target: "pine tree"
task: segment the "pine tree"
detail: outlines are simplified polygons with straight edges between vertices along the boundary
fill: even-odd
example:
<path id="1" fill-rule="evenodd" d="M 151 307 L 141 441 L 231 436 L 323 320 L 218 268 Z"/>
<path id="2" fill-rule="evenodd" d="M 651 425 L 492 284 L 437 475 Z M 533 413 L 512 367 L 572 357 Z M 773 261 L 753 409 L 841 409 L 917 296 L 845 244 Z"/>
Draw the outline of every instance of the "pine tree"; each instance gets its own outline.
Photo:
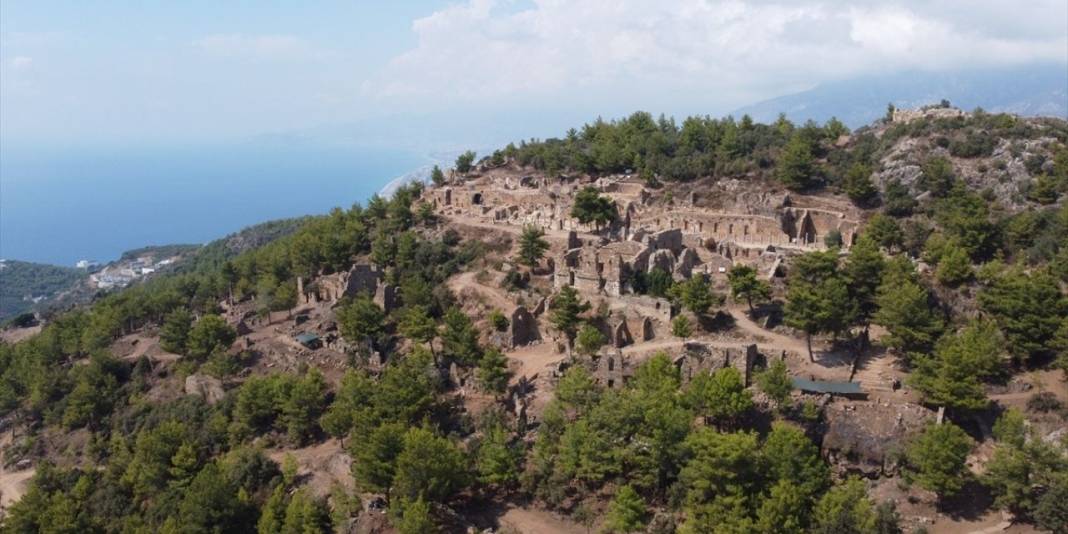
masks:
<path id="1" fill-rule="evenodd" d="M 588 302 L 581 301 L 576 290 L 569 286 L 565 286 L 555 297 L 551 306 L 550 320 L 555 328 L 567 335 L 569 339 L 573 339 L 580 323 L 579 316 L 589 310 L 591 306 Z"/>
<path id="2" fill-rule="evenodd" d="M 518 479 L 520 462 L 522 458 L 523 448 L 510 443 L 508 434 L 502 425 L 496 424 L 486 430 L 478 449 L 476 463 L 480 481 L 486 484 L 506 486 L 515 483 Z"/>
<path id="3" fill-rule="evenodd" d="M 732 425 L 736 420 L 750 410 L 753 405 L 751 393 L 746 389 L 740 372 L 732 366 L 716 370 L 711 376 L 706 394 L 707 415 L 713 420 L 722 424 Z"/>
<path id="4" fill-rule="evenodd" d="M 754 301 L 759 302 L 767 300 L 771 295 L 771 287 L 767 282 L 758 278 L 756 270 L 750 266 L 742 264 L 736 264 L 728 273 L 728 279 L 731 289 L 732 295 L 736 300 L 740 298 L 745 300 L 748 306 L 750 315 L 754 315 Z"/>
<path id="5" fill-rule="evenodd" d="M 773 480 L 785 480 L 790 482 L 808 502 L 814 501 L 830 484 L 830 471 L 820 455 L 819 448 L 799 427 L 783 422 L 775 422 L 763 445 L 761 454 L 767 476 Z"/>
<path id="6" fill-rule="evenodd" d="M 351 445 L 350 452 L 353 457 L 353 475 L 357 484 L 361 489 L 371 492 L 385 493 L 388 499 L 391 492 L 396 471 L 396 459 L 403 449 L 404 443 L 405 425 L 400 423 L 385 423 L 372 431 L 363 442 Z"/>
<path id="7" fill-rule="evenodd" d="M 480 385 L 485 391 L 500 395 L 504 393 L 507 388 L 508 381 L 510 376 L 508 369 L 508 358 L 498 350 L 492 348 L 485 351 L 479 362 L 477 373 L 477 377 Z"/>
<path id="8" fill-rule="evenodd" d="M 432 183 L 436 186 L 441 186 L 445 184 L 445 176 L 442 170 L 438 165 L 434 165 L 431 171 L 430 175 Z"/>
<path id="9" fill-rule="evenodd" d="M 904 243 L 904 233 L 901 227 L 895 219 L 881 213 L 878 213 L 871 218 L 866 226 L 864 235 L 867 236 L 877 244 L 886 249 L 892 251 L 901 247 Z"/>
<path id="10" fill-rule="evenodd" d="M 187 339 L 193 322 L 193 318 L 189 311 L 183 307 L 179 307 L 167 315 L 160 330 L 160 346 L 166 351 L 177 354 L 185 354 Z"/>
<path id="11" fill-rule="evenodd" d="M 586 324 L 582 328 L 578 333 L 576 340 L 576 348 L 579 353 L 588 357 L 592 357 L 596 355 L 601 348 L 608 340 L 601 331 L 592 325 Z"/>
<path id="12" fill-rule="evenodd" d="M 811 531 L 817 534 L 864 534 L 872 532 L 875 528 L 876 522 L 876 515 L 873 504 L 867 496 L 864 482 L 857 478 L 851 478 L 846 481 L 831 488 L 819 501 L 813 512 L 813 527 Z"/>
<path id="13" fill-rule="evenodd" d="M 433 318 L 429 315 L 425 306 L 417 306 L 408 306 L 402 314 L 398 324 L 398 328 L 402 335 L 413 341 L 420 343 L 428 343 L 433 351 L 432 341 L 437 332 L 437 326 Z"/>
<path id="14" fill-rule="evenodd" d="M 851 297 L 857 305 L 857 320 L 866 325 L 876 310 L 876 297 L 885 267 L 885 261 L 874 240 L 866 235 L 861 235 L 852 248 L 842 270 L 845 278 L 848 282 L 848 286 Z"/>
<path id="15" fill-rule="evenodd" d="M 397 495 L 410 500 L 419 498 L 434 502 L 443 502 L 468 483 L 467 459 L 462 451 L 447 438 L 439 436 L 427 428 L 410 428 L 404 437 L 404 448 L 397 457 L 394 484 Z"/>
<path id="16" fill-rule="evenodd" d="M 400 518 L 396 525 L 398 531 L 402 534 L 432 534 L 438 531 L 431 516 L 431 512 L 429 503 L 421 498 L 411 501 L 406 501 L 399 503 L 401 511 Z"/>
<path id="17" fill-rule="evenodd" d="M 689 338 L 693 333 L 691 322 L 685 315 L 679 315 L 672 320 L 671 327 L 672 335 L 684 339 Z"/>
<path id="18" fill-rule="evenodd" d="M 971 259 L 963 248 L 951 243 L 944 249 L 936 269 L 936 277 L 941 284 L 951 287 L 955 287 L 971 279 L 974 276 Z"/>
<path id="19" fill-rule="evenodd" d="M 886 328 L 888 332 L 880 341 L 884 345 L 897 349 L 904 353 L 929 351 L 942 332 L 943 323 L 930 304 L 928 292 L 917 280 L 911 264 L 907 258 L 899 257 L 889 263 L 881 284 L 877 291 L 876 300 L 877 310 L 872 319 L 876 323 Z"/>
<path id="20" fill-rule="evenodd" d="M 302 445 L 318 431 L 317 424 L 324 408 L 324 399 L 327 388 L 324 378 L 318 369 L 312 368 L 304 377 L 294 382 L 281 406 L 281 422 L 286 428 L 288 438 L 295 444 Z"/>
<path id="21" fill-rule="evenodd" d="M 786 479 L 780 480 L 771 487 L 768 497 L 763 500 L 757 512 L 756 531 L 762 534 L 804 534 L 808 511 L 811 506 L 803 492 Z"/>
<path id="22" fill-rule="evenodd" d="M 468 150 L 458 156 L 455 162 L 455 167 L 456 171 L 462 174 L 465 174 L 471 171 L 476 157 L 476 153 L 470 150 Z"/>
<path id="23" fill-rule="evenodd" d="M 865 206 L 870 204 L 878 195 L 878 190 L 872 182 L 871 177 L 872 171 L 870 166 L 857 162 L 846 173 L 843 179 L 842 187 L 845 192 L 854 203 L 860 206 Z"/>
<path id="24" fill-rule="evenodd" d="M 837 333 L 844 330 L 856 317 L 856 304 L 850 297 L 847 283 L 840 277 L 833 275 L 816 284 L 798 279 L 791 280 L 784 312 L 785 323 L 804 332 L 810 360 L 815 361 L 812 351 L 812 335 L 827 332 Z"/>
<path id="25" fill-rule="evenodd" d="M 443 320 L 444 325 L 441 334 L 444 356 L 462 365 L 473 365 L 480 361 L 482 354 L 482 350 L 478 342 L 478 333 L 469 317 L 457 308 L 451 308 L 445 314 Z"/>
<path id="26" fill-rule="evenodd" d="M 359 295 L 350 302 L 339 307 L 336 314 L 339 329 L 343 337 L 353 342 L 361 342 L 365 339 L 369 339 L 376 344 L 385 331 L 385 313 L 368 295 Z"/>
<path id="27" fill-rule="evenodd" d="M 605 523 L 605 531 L 615 533 L 627 533 L 640 531 L 644 528 L 646 512 L 646 504 L 630 484 L 620 488 L 609 505 Z"/>
<path id="28" fill-rule="evenodd" d="M 202 360 L 217 350 L 228 350 L 236 338 L 236 331 L 231 327 L 219 315 L 209 314 L 200 318 L 190 330 L 186 345 L 186 352 L 188 356 Z"/>
<path id="29" fill-rule="evenodd" d="M 923 393 L 926 402 L 953 409 L 972 410 L 985 408 L 989 403 L 982 382 L 1002 373 L 1002 343 L 994 326 L 987 321 L 975 321 L 956 334 L 944 336 L 938 343 L 932 355 L 921 354 L 914 357 L 916 370 L 911 377 L 912 383 Z"/>
<path id="30" fill-rule="evenodd" d="M 790 394 L 793 388 L 792 382 L 786 365 L 784 361 L 780 359 L 775 359 L 766 370 L 758 374 L 756 380 L 758 387 L 767 395 L 781 405 L 790 400 Z"/>
<path id="31" fill-rule="evenodd" d="M 674 284 L 669 292 L 670 296 L 683 307 L 699 315 L 706 313 L 710 307 L 722 304 L 722 299 L 713 292 L 707 279 L 700 275 L 696 275 L 684 281 Z"/>
<path id="32" fill-rule="evenodd" d="M 954 495 L 963 488 L 968 472 L 965 462 L 974 442 L 965 432 L 955 425 L 947 423 L 930 425 L 910 443 L 907 452 L 908 464 L 914 478 L 919 485 L 936 493 L 941 497 Z"/>
<path id="33" fill-rule="evenodd" d="M 292 495 L 286 509 L 281 534 L 327 534 L 330 530 L 329 515 L 322 501 L 308 494 L 306 489 L 301 488 Z"/>
<path id="34" fill-rule="evenodd" d="M 1050 352 L 1052 342 L 1068 311 L 1068 299 L 1064 298 L 1055 279 L 1046 272 L 1039 271 L 1028 274 L 1019 269 L 1011 269 L 996 278 L 992 285 L 979 294 L 979 302 L 984 311 L 990 313 L 1005 336 L 1009 349 L 1017 360 L 1025 363 L 1032 357 Z"/>
<path id="35" fill-rule="evenodd" d="M 615 204 L 610 198 L 601 195 L 596 188 L 589 186 L 580 190 L 575 196 L 570 215 L 583 224 L 594 223 L 598 231 L 602 225 L 616 220 L 618 216 Z"/>
<path id="36" fill-rule="evenodd" d="M 545 253 L 549 248 L 549 244 L 544 238 L 545 232 L 540 227 L 529 225 L 524 227 L 519 239 L 519 248 L 517 258 L 520 263 L 529 266 L 536 266 Z"/>
<path id="37" fill-rule="evenodd" d="M 776 171 L 776 176 L 783 185 L 792 190 L 798 191 L 810 188 L 816 183 L 816 170 L 811 145 L 802 135 L 795 133 L 787 143 L 779 160 Z"/>

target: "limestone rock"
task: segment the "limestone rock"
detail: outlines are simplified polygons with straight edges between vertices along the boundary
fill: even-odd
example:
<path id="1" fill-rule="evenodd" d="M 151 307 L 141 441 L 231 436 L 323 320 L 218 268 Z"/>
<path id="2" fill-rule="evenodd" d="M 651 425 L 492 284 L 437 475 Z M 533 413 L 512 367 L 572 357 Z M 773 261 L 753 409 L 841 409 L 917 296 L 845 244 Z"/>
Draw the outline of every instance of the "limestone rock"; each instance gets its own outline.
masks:
<path id="1" fill-rule="evenodd" d="M 225 395 L 222 383 L 219 379 L 207 375 L 199 374 L 195 374 L 187 377 L 184 385 L 185 394 L 190 395 L 196 395 L 203 398 L 207 404 L 212 405 L 221 400 Z"/>

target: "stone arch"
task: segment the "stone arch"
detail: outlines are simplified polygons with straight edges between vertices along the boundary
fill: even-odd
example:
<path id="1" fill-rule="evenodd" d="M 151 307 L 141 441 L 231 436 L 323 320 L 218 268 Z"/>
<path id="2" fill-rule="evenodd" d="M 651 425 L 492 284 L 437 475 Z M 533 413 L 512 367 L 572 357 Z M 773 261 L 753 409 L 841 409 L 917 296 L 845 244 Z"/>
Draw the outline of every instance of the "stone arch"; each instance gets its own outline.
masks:
<path id="1" fill-rule="evenodd" d="M 483 202 L 483 197 L 482 193 L 474 193 L 472 197 L 472 205 L 481 205 Z"/>

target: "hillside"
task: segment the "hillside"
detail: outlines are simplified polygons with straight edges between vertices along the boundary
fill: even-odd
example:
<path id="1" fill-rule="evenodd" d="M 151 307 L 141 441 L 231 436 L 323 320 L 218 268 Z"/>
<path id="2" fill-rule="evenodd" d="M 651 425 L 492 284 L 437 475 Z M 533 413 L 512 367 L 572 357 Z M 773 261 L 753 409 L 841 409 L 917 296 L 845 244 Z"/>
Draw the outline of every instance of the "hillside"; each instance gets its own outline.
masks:
<path id="1" fill-rule="evenodd" d="M 59 294 L 70 289 L 77 283 L 85 279 L 87 274 L 84 270 L 57 266 L 12 260 L 4 260 L 0 265 L 0 324 L 17 315 L 30 311 L 37 303 L 53 298 Z"/>
<path id="2" fill-rule="evenodd" d="M 0 344 L 0 532 L 150 530 L 169 532 L 634 532 L 1057 532 L 1066 522 L 1063 502 L 1068 495 L 1068 121 L 934 107 L 893 110 L 886 118 L 852 131 L 839 121 L 796 123 L 690 117 L 678 122 L 640 112 L 615 121 L 598 120 L 554 138 L 507 145 L 483 158 L 461 154 L 454 169 L 327 215 L 277 223 L 207 245 L 191 261 L 57 317 L 16 344 Z"/>

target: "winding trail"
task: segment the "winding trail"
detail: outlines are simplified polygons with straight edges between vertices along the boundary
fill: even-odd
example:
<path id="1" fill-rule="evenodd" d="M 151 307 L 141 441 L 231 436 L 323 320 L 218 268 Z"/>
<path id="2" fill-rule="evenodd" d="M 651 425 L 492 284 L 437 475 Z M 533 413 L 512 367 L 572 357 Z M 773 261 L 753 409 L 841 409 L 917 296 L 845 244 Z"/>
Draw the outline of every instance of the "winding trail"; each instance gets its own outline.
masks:
<path id="1" fill-rule="evenodd" d="M 499 521 L 503 527 L 509 527 L 523 534 L 551 534 L 555 533 L 570 534 L 584 534 L 588 531 L 579 525 L 572 522 L 561 519 L 546 511 L 525 507 L 512 507 L 499 517 Z"/>
<path id="2" fill-rule="evenodd" d="M 477 271 L 467 271 L 451 278 L 447 281 L 447 285 L 454 294 L 458 295 L 467 290 L 475 291 L 483 300 L 503 313 L 509 313 L 516 305 L 507 295 L 502 289 L 485 284 L 477 280 Z"/>
<path id="3" fill-rule="evenodd" d="M 758 338 L 755 343 L 779 350 L 787 350 L 807 354 L 807 348 L 805 341 L 765 329 L 751 319 L 746 312 L 746 308 L 733 307 L 726 310 L 734 319 L 735 327 L 744 332 Z M 818 347 L 814 343 L 814 350 Z"/>

